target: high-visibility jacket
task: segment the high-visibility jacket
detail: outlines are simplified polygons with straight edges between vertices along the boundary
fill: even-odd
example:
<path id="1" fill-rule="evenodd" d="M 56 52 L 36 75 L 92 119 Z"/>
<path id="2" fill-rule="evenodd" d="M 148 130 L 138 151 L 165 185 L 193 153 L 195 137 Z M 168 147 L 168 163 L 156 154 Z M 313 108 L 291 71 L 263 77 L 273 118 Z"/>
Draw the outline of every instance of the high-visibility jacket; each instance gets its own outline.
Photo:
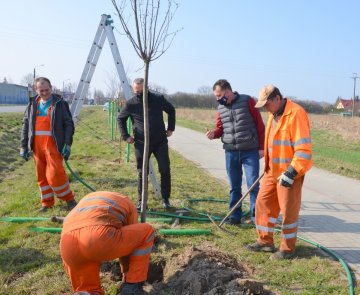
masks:
<path id="1" fill-rule="evenodd" d="M 287 100 L 284 112 L 273 130 L 273 141 L 272 148 L 269 148 L 269 135 L 272 124 L 274 118 L 273 114 L 270 114 L 267 124 L 265 136 L 265 144 L 264 148 L 265 152 L 265 171 L 271 170 L 272 176 L 276 179 L 291 165 L 298 173 L 297 178 L 303 176 L 312 166 L 312 149 L 309 120 L 305 111 L 302 107 L 287 98 Z M 270 155 L 271 163 L 269 163 L 269 153 Z"/>
<path id="2" fill-rule="evenodd" d="M 137 211 L 135 206 L 128 197 L 114 192 L 98 191 L 86 195 L 70 213 L 66 216 L 62 231 L 62 235 L 66 234 L 67 232 L 87 226 L 100 225 L 109 225 L 120 229 L 123 226 L 137 223 Z"/>

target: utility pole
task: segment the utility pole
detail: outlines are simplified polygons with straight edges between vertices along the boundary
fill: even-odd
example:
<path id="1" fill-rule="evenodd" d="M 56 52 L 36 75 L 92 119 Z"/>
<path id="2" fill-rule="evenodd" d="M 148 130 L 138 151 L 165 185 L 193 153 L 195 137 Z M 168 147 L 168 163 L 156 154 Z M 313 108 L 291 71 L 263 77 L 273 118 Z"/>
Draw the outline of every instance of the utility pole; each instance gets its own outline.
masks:
<path id="1" fill-rule="evenodd" d="M 354 79 L 354 83 L 353 96 L 352 114 L 352 117 L 354 117 L 355 107 L 355 99 L 356 95 L 355 97 L 356 87 L 356 79 L 359 79 L 360 77 L 357 76 L 357 73 L 353 73 L 353 77 L 350 78 Z"/>
<path id="2" fill-rule="evenodd" d="M 64 98 L 65 86 L 65 82 L 70 80 L 70 78 L 69 78 L 65 80 L 63 80 L 62 90 L 62 94 L 64 101 L 65 99 Z"/>
<path id="3" fill-rule="evenodd" d="M 33 81 L 35 81 L 36 75 L 36 69 L 37 67 L 46 66 L 43 64 L 35 66 L 34 65 L 33 74 Z"/>

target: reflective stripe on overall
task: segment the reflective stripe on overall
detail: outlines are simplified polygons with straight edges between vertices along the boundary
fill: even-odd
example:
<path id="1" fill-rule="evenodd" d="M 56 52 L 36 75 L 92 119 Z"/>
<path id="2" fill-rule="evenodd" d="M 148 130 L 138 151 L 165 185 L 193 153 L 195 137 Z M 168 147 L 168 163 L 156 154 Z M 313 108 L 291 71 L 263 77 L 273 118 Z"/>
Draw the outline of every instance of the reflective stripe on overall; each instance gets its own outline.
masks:
<path id="1" fill-rule="evenodd" d="M 278 167 L 273 168 L 277 158 L 273 158 L 273 147 L 280 144 L 278 140 L 273 140 L 277 127 L 273 122 L 268 122 L 268 126 L 266 142 L 267 149 L 265 158 L 267 162 L 265 165 L 267 169 L 261 184 L 256 204 L 256 217 L 255 219 L 258 236 L 258 242 L 261 244 L 274 244 L 273 236 L 274 232 L 274 228 L 280 212 L 282 213 L 282 219 L 280 251 L 289 252 L 294 252 L 296 243 L 299 212 L 301 203 L 301 192 L 304 179 L 304 175 L 296 178 L 290 189 L 281 186 L 277 183 L 278 171 Z M 292 160 L 291 157 L 287 164 L 288 166 Z M 281 142 L 286 146 L 288 142 Z"/>
<path id="2" fill-rule="evenodd" d="M 70 278 L 75 294 L 82 294 L 78 292 L 88 292 L 88 294 L 104 294 L 100 280 L 100 266 L 102 261 L 110 261 L 122 257 L 129 256 L 129 265 L 128 270 L 123 278 L 126 282 L 133 283 L 146 281 L 151 253 L 154 240 L 154 232 L 152 226 L 146 223 L 137 223 L 138 214 L 135 206 L 130 199 L 123 195 L 113 192 L 100 191 L 89 194 L 82 198 L 76 207 L 69 213 L 64 222 L 60 245 L 61 254 L 65 268 Z"/>

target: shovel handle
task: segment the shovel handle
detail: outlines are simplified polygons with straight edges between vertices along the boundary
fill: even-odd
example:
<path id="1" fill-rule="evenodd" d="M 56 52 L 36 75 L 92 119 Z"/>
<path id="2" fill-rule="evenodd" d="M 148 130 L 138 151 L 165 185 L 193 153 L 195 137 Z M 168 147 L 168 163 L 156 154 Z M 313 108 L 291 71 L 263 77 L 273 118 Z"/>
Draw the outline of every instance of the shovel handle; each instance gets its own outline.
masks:
<path id="1" fill-rule="evenodd" d="M 235 204 L 223 219 L 218 226 L 221 227 L 225 221 L 235 210 L 238 206 L 245 198 L 253 189 L 259 182 L 262 178 L 264 175 L 264 171 L 252 185 L 248 190 L 245 195 L 243 195 L 241 199 Z"/>

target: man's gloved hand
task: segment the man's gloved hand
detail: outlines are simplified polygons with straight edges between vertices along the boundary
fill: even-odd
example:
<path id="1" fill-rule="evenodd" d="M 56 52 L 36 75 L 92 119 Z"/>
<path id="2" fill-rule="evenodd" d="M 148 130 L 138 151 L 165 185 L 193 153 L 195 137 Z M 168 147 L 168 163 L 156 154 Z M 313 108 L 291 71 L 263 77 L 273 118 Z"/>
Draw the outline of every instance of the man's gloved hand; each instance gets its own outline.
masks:
<path id="1" fill-rule="evenodd" d="M 20 156 L 26 161 L 28 161 L 30 157 L 30 153 L 28 149 L 27 148 L 23 149 L 25 148 L 21 148 L 20 151 Z"/>
<path id="2" fill-rule="evenodd" d="M 287 188 L 290 188 L 294 182 L 294 179 L 298 173 L 297 172 L 292 166 L 289 166 L 287 170 L 280 175 L 277 180 L 280 186 L 283 186 Z"/>
<path id="3" fill-rule="evenodd" d="M 67 161 L 69 159 L 71 152 L 71 146 L 66 144 L 65 144 L 62 150 L 61 156 L 62 155 L 65 161 Z"/>

